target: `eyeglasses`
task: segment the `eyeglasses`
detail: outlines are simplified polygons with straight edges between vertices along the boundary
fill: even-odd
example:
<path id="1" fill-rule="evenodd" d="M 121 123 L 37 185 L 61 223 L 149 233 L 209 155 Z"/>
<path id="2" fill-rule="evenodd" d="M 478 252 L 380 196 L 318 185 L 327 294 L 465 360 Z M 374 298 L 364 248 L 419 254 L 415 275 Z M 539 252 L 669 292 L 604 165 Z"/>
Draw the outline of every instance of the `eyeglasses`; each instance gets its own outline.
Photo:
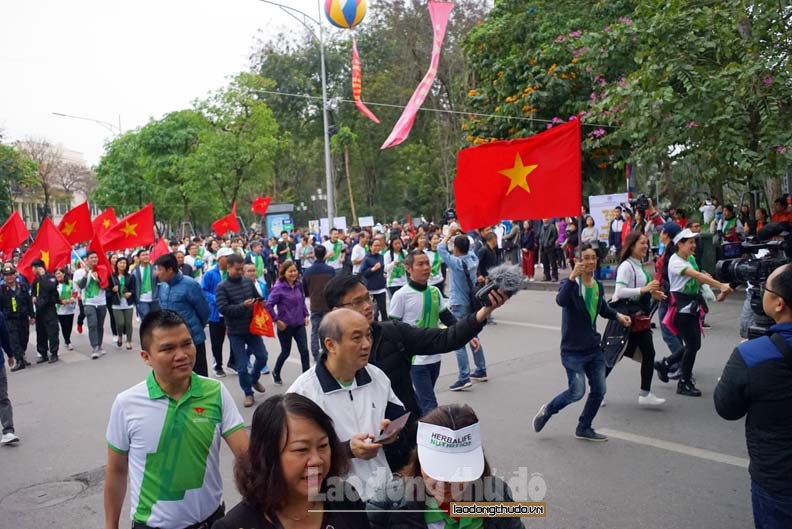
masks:
<path id="1" fill-rule="evenodd" d="M 760 282 L 760 288 L 763 294 L 766 291 L 782 299 L 788 306 L 792 306 L 792 303 L 788 300 L 781 294 L 775 291 L 768 288 L 767 289 L 767 284 L 766 282 L 762 282 L 761 284 Z"/>
<path id="2" fill-rule="evenodd" d="M 342 304 L 341 307 L 346 308 L 362 309 L 367 307 L 374 302 L 373 296 L 369 295 L 364 298 L 362 297 L 352 301 L 349 303 Z"/>

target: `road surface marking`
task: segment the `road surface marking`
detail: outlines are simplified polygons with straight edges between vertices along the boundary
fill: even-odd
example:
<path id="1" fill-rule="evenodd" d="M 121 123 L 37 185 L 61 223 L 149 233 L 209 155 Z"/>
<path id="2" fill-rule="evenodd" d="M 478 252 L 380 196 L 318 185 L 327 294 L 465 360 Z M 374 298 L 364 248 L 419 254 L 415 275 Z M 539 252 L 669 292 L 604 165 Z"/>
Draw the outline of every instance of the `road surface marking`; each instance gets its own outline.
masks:
<path id="1" fill-rule="evenodd" d="M 495 319 L 495 324 L 501 324 L 519 326 L 531 328 L 535 328 L 554 331 L 561 331 L 561 327 L 555 326 L 536 324 L 503 320 L 499 319 Z"/>
<path id="2" fill-rule="evenodd" d="M 626 441 L 653 447 L 690 456 L 715 462 L 727 464 L 742 468 L 748 468 L 749 460 L 742 458 L 708 450 L 688 446 L 673 442 L 661 440 L 620 431 L 602 428 L 598 429 L 599 433 L 612 437 Z"/>

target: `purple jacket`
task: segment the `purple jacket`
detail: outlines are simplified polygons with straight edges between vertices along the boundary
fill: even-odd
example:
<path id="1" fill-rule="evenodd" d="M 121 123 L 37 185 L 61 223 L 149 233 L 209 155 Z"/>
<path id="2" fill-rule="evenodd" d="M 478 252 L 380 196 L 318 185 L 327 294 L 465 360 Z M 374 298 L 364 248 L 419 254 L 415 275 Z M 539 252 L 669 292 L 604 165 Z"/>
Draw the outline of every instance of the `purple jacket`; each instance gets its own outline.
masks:
<path id="1" fill-rule="evenodd" d="M 305 302 L 305 297 L 302 286 L 301 281 L 296 281 L 293 287 L 290 287 L 287 281 L 279 280 L 275 283 L 267 301 L 266 307 L 272 316 L 275 322 L 281 321 L 288 326 L 305 326 L 305 319 L 309 314 Z"/>

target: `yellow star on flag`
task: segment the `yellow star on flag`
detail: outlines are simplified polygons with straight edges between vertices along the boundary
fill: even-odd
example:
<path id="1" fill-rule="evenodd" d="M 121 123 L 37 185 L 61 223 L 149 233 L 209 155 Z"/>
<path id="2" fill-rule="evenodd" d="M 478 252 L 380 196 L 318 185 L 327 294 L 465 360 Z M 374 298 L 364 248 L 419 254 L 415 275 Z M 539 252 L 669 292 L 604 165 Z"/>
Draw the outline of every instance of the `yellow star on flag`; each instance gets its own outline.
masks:
<path id="1" fill-rule="evenodd" d="M 134 236 L 132 235 L 137 236 L 136 229 L 138 225 L 139 224 L 131 224 L 127 221 L 125 221 L 125 225 L 121 230 L 125 235 L 127 237 Z"/>
<path id="2" fill-rule="evenodd" d="M 519 153 L 515 155 L 514 167 L 498 171 L 501 174 L 510 179 L 510 184 L 506 195 L 509 195 L 516 187 L 520 187 L 530 194 L 530 188 L 527 181 L 527 176 L 535 170 L 539 165 L 531 165 L 525 166 Z"/>
<path id="3" fill-rule="evenodd" d="M 64 235 L 69 236 L 73 233 L 76 227 L 77 222 L 76 221 L 71 223 L 67 222 L 66 223 L 63 229 L 61 230 Z"/>
<path id="4" fill-rule="evenodd" d="M 103 227 L 106 229 L 108 229 L 109 228 L 111 223 L 110 219 L 104 219 L 102 222 Z"/>
<path id="5" fill-rule="evenodd" d="M 40 259 L 44 262 L 45 266 L 46 269 L 49 270 L 50 260 L 50 255 L 48 251 L 40 250 Z"/>

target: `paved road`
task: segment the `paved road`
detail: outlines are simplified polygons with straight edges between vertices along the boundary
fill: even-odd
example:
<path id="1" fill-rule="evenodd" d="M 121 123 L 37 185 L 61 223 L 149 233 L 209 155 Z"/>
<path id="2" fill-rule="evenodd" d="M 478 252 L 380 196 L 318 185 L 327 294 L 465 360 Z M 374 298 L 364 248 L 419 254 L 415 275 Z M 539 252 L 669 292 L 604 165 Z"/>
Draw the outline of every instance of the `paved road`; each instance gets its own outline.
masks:
<path id="1" fill-rule="evenodd" d="M 661 528 L 743 528 L 752 526 L 743 422 L 725 422 L 715 414 L 711 392 L 736 340 L 740 295 L 715 307 L 708 320 L 713 326 L 698 357 L 695 374 L 704 396 L 698 399 L 675 396 L 675 385 L 655 382 L 654 392 L 669 400 L 661 410 L 638 408 L 639 365 L 627 359 L 608 378 L 607 406 L 599 412 L 594 426 L 611 437 L 608 443 L 594 444 L 576 440 L 572 434 L 583 403 L 577 403 L 552 419 L 541 434 L 534 434 L 530 422 L 538 407 L 564 388 L 566 379 L 558 357 L 560 314 L 552 292 L 523 291 L 496 314 L 497 325 L 487 327 L 482 336 L 491 380 L 460 394 L 445 389 L 455 380 L 456 366 L 452 356 L 444 360 L 437 391 L 440 402 L 468 402 L 482 419 L 486 454 L 496 474 L 508 477 L 540 473 L 546 487 L 547 518 L 527 521 L 527 527 L 556 528 Z M 31 529 L 52 526 L 67 528 L 99 528 L 103 525 L 102 486 L 105 451 L 104 434 L 110 406 L 116 393 L 142 380 L 148 372 L 136 353 L 117 349 L 107 341 L 108 356 L 90 361 L 86 335 L 76 335 L 74 352 L 62 352 L 62 363 L 36 367 L 10 375 L 10 390 L 20 445 L 0 449 L 0 528 Z M 222 458 L 227 504 L 232 505 L 240 499 L 233 484 L 230 452 L 224 446 Z M 283 372 L 287 386 L 299 373 L 296 351 Z M 224 379 L 241 409 L 242 395 L 234 376 Z M 279 349 L 275 340 L 266 340 L 272 363 Z M 660 355 L 667 352 L 658 336 L 655 342 Z M 269 392 L 283 391 L 265 380 Z M 248 422 L 253 412 L 247 408 L 242 414 Z"/>

